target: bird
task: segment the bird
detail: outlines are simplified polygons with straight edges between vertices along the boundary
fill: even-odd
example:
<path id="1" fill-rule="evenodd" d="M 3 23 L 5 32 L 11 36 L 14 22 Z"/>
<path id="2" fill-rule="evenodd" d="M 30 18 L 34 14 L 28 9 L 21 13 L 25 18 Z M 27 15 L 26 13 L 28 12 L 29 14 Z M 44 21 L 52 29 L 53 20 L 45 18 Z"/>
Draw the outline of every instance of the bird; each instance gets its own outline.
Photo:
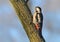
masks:
<path id="1" fill-rule="evenodd" d="M 42 35 L 42 30 L 43 20 L 43 16 L 41 8 L 38 6 L 36 6 L 35 9 L 35 11 L 33 15 L 33 23 L 35 26 L 36 31 L 37 30 L 39 35 L 44 41 L 45 42 L 45 41 Z"/>
<path id="2" fill-rule="evenodd" d="M 35 25 L 37 30 L 41 29 L 42 27 L 43 20 L 43 16 L 41 10 L 41 8 L 37 6 L 36 8 L 35 6 L 35 13 L 33 15 L 33 22 Z"/>

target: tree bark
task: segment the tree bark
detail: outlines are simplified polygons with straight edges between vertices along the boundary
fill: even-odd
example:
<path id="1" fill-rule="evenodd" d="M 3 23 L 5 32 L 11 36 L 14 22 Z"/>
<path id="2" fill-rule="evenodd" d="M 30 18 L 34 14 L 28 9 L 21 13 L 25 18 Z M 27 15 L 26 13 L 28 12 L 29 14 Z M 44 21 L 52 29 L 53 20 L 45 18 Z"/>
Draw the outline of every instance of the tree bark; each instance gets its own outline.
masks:
<path id="1" fill-rule="evenodd" d="M 10 0 L 10 1 L 12 4 L 17 13 L 17 15 L 23 26 L 29 39 L 30 41 L 31 42 L 43 42 L 43 41 L 42 37 L 41 39 L 38 33 L 35 29 L 35 26 L 32 24 L 29 23 L 32 21 L 32 16 L 31 12 L 28 7 L 25 1 L 23 0 Z"/>

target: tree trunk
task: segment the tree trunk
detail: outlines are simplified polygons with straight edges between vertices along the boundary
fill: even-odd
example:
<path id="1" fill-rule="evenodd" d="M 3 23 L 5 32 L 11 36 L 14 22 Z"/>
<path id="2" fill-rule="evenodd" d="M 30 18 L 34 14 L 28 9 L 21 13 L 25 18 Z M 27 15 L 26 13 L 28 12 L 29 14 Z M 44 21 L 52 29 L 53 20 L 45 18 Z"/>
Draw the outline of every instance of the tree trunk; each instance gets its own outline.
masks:
<path id="1" fill-rule="evenodd" d="M 31 42 L 43 42 L 43 41 L 42 37 L 41 39 L 38 33 L 35 29 L 34 25 L 29 23 L 32 21 L 32 15 L 25 1 L 23 0 L 10 0 L 10 1 L 13 5 L 17 13 L 17 16 L 20 18 L 18 19 L 22 21 L 21 22 L 25 30 L 30 41 Z"/>

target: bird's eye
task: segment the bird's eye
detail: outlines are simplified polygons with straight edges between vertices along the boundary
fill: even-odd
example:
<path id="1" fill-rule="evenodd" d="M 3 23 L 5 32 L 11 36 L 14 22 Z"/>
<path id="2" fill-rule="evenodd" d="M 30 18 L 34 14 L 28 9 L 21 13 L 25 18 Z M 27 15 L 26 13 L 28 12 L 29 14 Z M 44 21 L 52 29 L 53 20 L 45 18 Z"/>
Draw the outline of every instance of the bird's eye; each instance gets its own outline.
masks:
<path id="1" fill-rule="evenodd" d="M 37 10 L 36 12 L 38 12 Z"/>

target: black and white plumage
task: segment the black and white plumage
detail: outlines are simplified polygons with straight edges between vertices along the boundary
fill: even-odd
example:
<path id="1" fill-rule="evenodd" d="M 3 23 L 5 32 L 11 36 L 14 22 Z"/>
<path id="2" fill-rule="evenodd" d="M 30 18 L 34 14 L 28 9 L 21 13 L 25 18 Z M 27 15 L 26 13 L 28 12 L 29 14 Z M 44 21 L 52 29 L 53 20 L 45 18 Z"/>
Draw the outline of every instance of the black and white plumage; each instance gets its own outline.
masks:
<path id="1" fill-rule="evenodd" d="M 35 13 L 33 15 L 33 22 L 36 26 L 37 22 L 39 25 L 39 27 L 38 31 L 39 35 L 44 41 L 45 42 L 45 41 L 42 35 L 42 29 L 43 21 L 43 17 L 42 12 L 40 7 L 36 7 L 35 9 Z"/>
<path id="2" fill-rule="evenodd" d="M 40 23 L 43 21 L 43 16 L 41 10 L 41 8 L 40 7 L 36 7 L 35 9 L 35 13 L 33 15 L 33 23 L 36 24 L 37 22 Z"/>

